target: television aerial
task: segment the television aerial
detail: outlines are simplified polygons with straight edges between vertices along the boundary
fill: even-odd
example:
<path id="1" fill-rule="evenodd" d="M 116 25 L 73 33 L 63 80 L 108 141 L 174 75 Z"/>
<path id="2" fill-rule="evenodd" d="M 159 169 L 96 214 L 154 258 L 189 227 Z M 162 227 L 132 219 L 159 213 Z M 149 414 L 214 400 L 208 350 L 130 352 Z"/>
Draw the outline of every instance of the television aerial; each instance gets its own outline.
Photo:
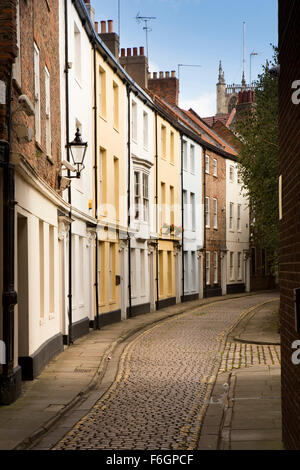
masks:
<path id="1" fill-rule="evenodd" d="M 142 16 L 141 17 L 140 12 L 138 12 L 135 18 L 138 24 L 144 23 L 143 31 L 144 30 L 146 34 L 146 48 L 148 60 L 149 60 L 149 48 L 148 33 L 152 31 L 152 29 L 149 25 L 149 22 L 156 19 L 156 17 L 148 16 Z"/>

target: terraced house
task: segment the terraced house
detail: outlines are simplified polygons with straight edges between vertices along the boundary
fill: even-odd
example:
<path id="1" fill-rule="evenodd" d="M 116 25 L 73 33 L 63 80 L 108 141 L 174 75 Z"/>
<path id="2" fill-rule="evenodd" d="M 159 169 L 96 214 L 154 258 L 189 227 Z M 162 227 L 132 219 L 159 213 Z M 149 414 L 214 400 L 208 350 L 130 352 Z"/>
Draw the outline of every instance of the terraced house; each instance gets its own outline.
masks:
<path id="1" fill-rule="evenodd" d="M 9 404 L 20 395 L 22 380 L 34 379 L 54 356 L 90 330 L 140 314 L 144 314 L 180 302 L 249 288 L 248 265 L 245 256 L 248 244 L 247 209 L 245 200 L 239 197 L 240 185 L 237 172 L 238 153 L 231 144 L 192 110 L 183 110 L 178 106 L 179 83 L 174 71 L 149 74 L 148 61 L 143 47 L 121 48 L 111 20 L 97 23 L 91 1 L 75 0 L 9 0 L 0 0 L 0 6 L 10 6 L 0 9 L 0 18 L 6 32 L 0 39 L 8 52 L 5 56 L 0 51 L 0 111 L 1 277 L 2 301 L 0 313 L 0 339 L 6 347 L 6 363 L 0 366 L 0 403 Z"/>

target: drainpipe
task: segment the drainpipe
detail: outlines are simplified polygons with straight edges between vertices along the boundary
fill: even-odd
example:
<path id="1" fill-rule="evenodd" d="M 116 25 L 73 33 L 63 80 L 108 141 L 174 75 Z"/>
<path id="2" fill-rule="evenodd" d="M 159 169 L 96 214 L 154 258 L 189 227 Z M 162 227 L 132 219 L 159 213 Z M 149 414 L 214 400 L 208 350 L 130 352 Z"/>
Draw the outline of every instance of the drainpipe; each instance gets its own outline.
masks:
<path id="1" fill-rule="evenodd" d="M 97 167 L 98 151 L 98 141 L 97 110 L 97 79 L 96 56 L 96 45 L 95 41 L 93 45 L 94 57 L 94 146 L 94 161 L 95 189 L 95 217 L 97 220 L 98 225 L 98 171 Z M 94 329 L 100 330 L 99 321 L 99 298 L 98 291 L 99 287 L 98 272 L 98 234 L 96 229 L 96 235 L 95 258 L 95 288 L 96 310 L 96 324 L 94 325 Z"/>
<path id="2" fill-rule="evenodd" d="M 182 234 L 182 250 L 181 248 L 182 254 L 182 301 L 183 303 L 185 299 L 184 286 L 185 279 L 184 270 L 184 212 L 183 187 L 184 178 L 183 177 L 183 135 L 184 134 L 180 133 L 181 145 L 181 215 L 182 229 L 183 227 Z"/>
<path id="3" fill-rule="evenodd" d="M 17 294 L 15 290 L 14 279 L 15 275 L 14 270 L 14 262 L 15 222 L 15 174 L 14 165 L 10 162 L 11 142 L 11 111 L 12 89 L 12 69 L 10 69 L 6 90 L 6 107 L 7 111 L 6 115 L 7 137 L 7 141 L 2 142 L 4 145 L 5 158 L 3 169 L 3 220 L 5 227 L 3 234 L 3 293 L 2 297 L 3 313 L 3 338 L 6 348 L 6 364 L 3 365 L 2 374 L 0 377 L 0 402 L 6 406 L 16 400 L 20 392 L 18 381 L 16 381 L 14 367 L 14 308 L 17 303 Z"/>
<path id="4" fill-rule="evenodd" d="M 130 87 L 127 83 L 127 90 L 128 112 L 128 144 L 127 142 L 128 150 L 128 183 L 127 196 L 128 212 L 127 229 L 128 251 L 128 282 L 129 304 L 129 318 L 132 317 L 132 294 L 131 273 L 131 240 L 129 232 L 130 228 L 131 220 L 130 212 L 131 206 L 130 195 L 131 197 L 131 174 L 130 170 L 131 152 L 131 120 L 130 97 Z"/>
<path id="5" fill-rule="evenodd" d="M 204 296 L 206 299 L 207 295 L 207 291 L 206 272 L 206 224 L 205 207 L 206 187 L 206 174 L 205 167 L 206 153 L 206 149 L 204 146 L 204 158 L 203 171 L 204 179 L 203 177 L 204 187 L 204 260 L 203 271 L 204 291 Z"/>
<path id="6" fill-rule="evenodd" d="M 155 195 L 156 213 L 156 232 L 158 235 L 158 124 L 157 111 L 155 111 L 155 126 L 156 144 L 155 142 L 156 148 L 155 152 L 156 172 L 155 178 L 156 180 L 156 191 Z M 156 249 L 156 298 L 157 296 L 156 305 L 156 309 L 158 309 L 159 299 L 159 265 L 158 246 L 158 242 L 157 240 Z"/>
<path id="7" fill-rule="evenodd" d="M 67 161 L 70 162 L 70 153 L 69 144 L 70 140 L 69 135 L 69 87 L 68 48 L 68 0 L 65 0 L 65 68 L 66 84 L 65 88 L 66 110 L 66 138 L 67 146 L 66 144 L 67 154 Z M 69 305 L 69 317 L 68 340 L 68 345 L 73 344 L 72 333 L 72 226 L 70 223 L 69 238 L 69 265 L 68 269 L 69 283 L 69 291 L 68 295 Z M 68 201 L 70 205 L 69 218 L 72 219 L 72 212 L 71 207 L 72 199 L 71 186 L 69 186 L 68 191 Z M 68 170 L 68 177 L 70 177 L 70 170 Z"/>

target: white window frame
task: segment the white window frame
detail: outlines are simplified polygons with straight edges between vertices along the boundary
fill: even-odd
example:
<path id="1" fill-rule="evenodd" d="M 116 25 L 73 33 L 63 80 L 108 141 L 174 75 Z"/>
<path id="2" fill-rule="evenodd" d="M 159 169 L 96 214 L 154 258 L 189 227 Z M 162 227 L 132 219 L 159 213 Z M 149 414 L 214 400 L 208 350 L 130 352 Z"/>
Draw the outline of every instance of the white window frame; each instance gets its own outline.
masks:
<path id="1" fill-rule="evenodd" d="M 213 200 L 213 227 L 214 229 L 218 229 L 218 201 L 215 197 Z"/>
<path id="2" fill-rule="evenodd" d="M 213 161 L 213 176 L 217 177 L 218 175 L 218 160 L 214 158 Z"/>
<path id="3" fill-rule="evenodd" d="M 238 280 L 242 280 L 242 254 L 243 253 L 239 252 L 236 254 L 238 255 L 237 268 L 237 274 Z"/>
<path id="4" fill-rule="evenodd" d="M 131 131 L 132 135 L 131 136 L 133 141 L 136 142 L 137 142 L 138 136 L 138 127 L 137 122 L 138 112 L 138 108 L 137 103 L 133 100 L 132 99 L 131 106 Z"/>
<path id="5" fill-rule="evenodd" d="M 234 182 L 234 166 L 232 165 L 230 165 L 229 170 L 229 178 L 230 182 Z"/>
<path id="6" fill-rule="evenodd" d="M 184 228 L 187 229 L 188 227 L 188 221 L 189 223 L 188 216 L 188 192 L 185 190 L 183 190 L 183 200 L 184 218 Z"/>
<path id="7" fill-rule="evenodd" d="M 149 222 L 149 175 L 142 170 L 134 169 L 134 194 L 135 214 L 134 219 L 137 221 Z"/>
<path id="8" fill-rule="evenodd" d="M 233 230 L 233 225 L 234 209 L 234 203 L 230 202 L 229 205 L 229 229 L 232 230 Z"/>
<path id="9" fill-rule="evenodd" d="M 230 273 L 230 280 L 233 281 L 234 279 L 234 253 L 232 252 L 230 252 L 230 258 L 229 262 L 230 261 L 229 265 Z"/>
<path id="10" fill-rule="evenodd" d="M 195 193 L 190 193 L 190 197 L 191 211 L 191 227 L 192 231 L 195 231 L 196 229 L 196 202 Z"/>
<path id="11" fill-rule="evenodd" d="M 237 207 L 237 230 L 240 231 L 241 231 L 241 204 L 238 204 Z"/>
<path id="12" fill-rule="evenodd" d="M 205 199 L 205 226 L 206 228 L 210 228 L 210 197 L 206 196 Z"/>
<path id="13" fill-rule="evenodd" d="M 186 171 L 188 171 L 188 142 L 184 140 L 183 141 L 183 169 Z"/>
<path id="14" fill-rule="evenodd" d="M 210 285 L 210 253 L 208 250 L 206 253 L 206 285 Z"/>
<path id="15" fill-rule="evenodd" d="M 209 155 L 205 155 L 205 172 L 206 174 L 210 174 L 210 159 Z"/>
<path id="16" fill-rule="evenodd" d="M 41 143 L 41 110 L 40 87 L 40 54 L 39 49 L 36 43 L 34 41 L 34 82 L 35 88 L 34 97 L 35 119 L 35 138 L 37 142 Z"/>
<path id="17" fill-rule="evenodd" d="M 215 251 L 214 254 L 214 284 L 218 284 L 218 252 Z"/>
<path id="18" fill-rule="evenodd" d="M 47 66 L 45 66 L 45 93 L 46 115 L 46 152 L 48 157 L 51 157 L 52 153 L 52 147 L 51 126 L 51 89 L 50 74 L 48 70 Z"/>

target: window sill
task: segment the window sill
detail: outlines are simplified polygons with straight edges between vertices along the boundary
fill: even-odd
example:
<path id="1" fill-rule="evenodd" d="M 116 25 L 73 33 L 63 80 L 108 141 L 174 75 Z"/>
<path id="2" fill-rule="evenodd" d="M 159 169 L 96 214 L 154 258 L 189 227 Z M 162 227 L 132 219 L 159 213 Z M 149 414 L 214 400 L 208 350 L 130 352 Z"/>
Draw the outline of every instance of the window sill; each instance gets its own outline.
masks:
<path id="1" fill-rule="evenodd" d="M 104 121 L 107 123 L 107 119 L 106 116 L 105 116 L 101 114 L 99 114 L 99 117 Z"/>
<path id="2" fill-rule="evenodd" d="M 81 90 L 82 88 L 82 86 L 79 79 L 76 77 L 74 77 L 74 79 L 77 84 L 80 88 Z"/>
<path id="3" fill-rule="evenodd" d="M 47 155 L 47 159 L 51 165 L 54 165 L 54 161 L 52 157 L 49 155 Z"/>
<path id="4" fill-rule="evenodd" d="M 120 133 L 117 127 L 113 126 L 113 128 L 115 131 L 116 132 L 119 134 Z"/>

